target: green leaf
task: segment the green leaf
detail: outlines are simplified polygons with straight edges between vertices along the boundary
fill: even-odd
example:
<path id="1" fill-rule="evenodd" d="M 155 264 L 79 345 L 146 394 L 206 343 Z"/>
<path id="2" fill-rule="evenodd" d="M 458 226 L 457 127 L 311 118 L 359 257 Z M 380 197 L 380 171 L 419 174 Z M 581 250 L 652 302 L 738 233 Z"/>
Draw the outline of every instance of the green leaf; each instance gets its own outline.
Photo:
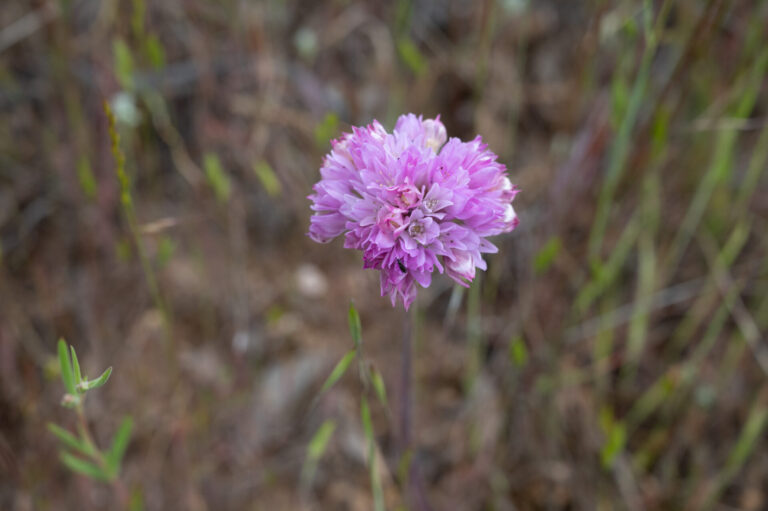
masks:
<path id="1" fill-rule="evenodd" d="M 166 61 L 165 50 L 162 44 L 155 34 L 150 34 L 144 41 L 144 52 L 151 65 L 156 70 L 164 69 Z"/>
<path id="2" fill-rule="evenodd" d="M 63 444 L 72 449 L 91 457 L 94 453 L 92 446 L 76 437 L 71 433 L 65 429 L 53 423 L 48 423 L 47 426 L 48 430 L 58 438 Z"/>
<path id="3" fill-rule="evenodd" d="M 415 74 L 418 75 L 422 74 L 427 68 L 427 61 L 418 48 L 408 37 L 402 37 L 397 42 L 397 48 L 398 54 L 403 63 Z"/>
<path id="4" fill-rule="evenodd" d="M 368 463 L 372 463 L 373 443 L 374 439 L 372 421 L 370 413 L 370 409 L 366 398 L 363 394 L 361 397 L 361 419 L 366 440 L 368 443 L 369 452 Z"/>
<path id="5" fill-rule="evenodd" d="M 326 147 L 329 141 L 335 136 L 338 131 L 339 118 L 334 112 L 329 112 L 320 123 L 317 124 L 314 129 L 315 141 L 318 147 L 322 149 Z"/>
<path id="6" fill-rule="evenodd" d="M 82 391 L 85 391 L 101 387 L 107 382 L 112 372 L 112 367 L 110 366 L 96 379 L 92 380 L 88 380 L 84 381 L 78 385 L 78 389 L 82 389 Z"/>
<path id="7" fill-rule="evenodd" d="M 225 172 L 221 163 L 217 155 L 213 153 L 206 153 L 204 157 L 204 167 L 207 179 L 214 192 L 217 199 L 220 203 L 227 203 L 231 192 L 231 185 L 230 180 Z"/>
<path id="8" fill-rule="evenodd" d="M 517 336 L 509 343 L 509 355 L 511 360 L 516 367 L 521 368 L 526 365 L 528 358 L 528 352 L 524 341 L 521 336 Z"/>
<path id="9" fill-rule="evenodd" d="M 270 197 L 279 197 L 282 192 L 282 185 L 271 166 L 266 161 L 262 160 L 254 164 L 253 168 L 254 172 L 267 193 Z"/>
<path id="10" fill-rule="evenodd" d="M 334 368 L 330 375 L 326 380 L 323 385 L 320 392 L 321 394 L 325 392 L 333 386 L 344 374 L 355 357 L 356 353 L 354 350 L 351 350 L 346 353 Z"/>
<path id="11" fill-rule="evenodd" d="M 115 68 L 115 73 L 121 86 L 126 90 L 131 91 L 134 86 L 133 76 L 134 72 L 134 60 L 130 49 L 126 43 L 121 39 L 116 39 L 113 43 L 113 49 Z"/>
<path id="12" fill-rule="evenodd" d="M 671 111 L 663 106 L 660 106 L 656 115 L 654 118 L 651 130 L 652 137 L 651 152 L 654 158 L 658 158 L 662 153 L 667 144 L 669 122 L 671 115 Z"/>
<path id="13" fill-rule="evenodd" d="M 607 407 L 603 407 L 600 412 L 599 421 L 605 435 L 605 440 L 601 449 L 601 460 L 604 467 L 608 468 L 612 466 L 615 459 L 625 447 L 627 436 L 626 426 L 622 421 L 616 420 L 611 410 Z"/>
<path id="14" fill-rule="evenodd" d="M 604 467 L 608 467 L 612 466 L 615 459 L 622 450 L 626 442 L 626 430 L 622 423 L 617 423 L 608 433 L 607 438 L 601 450 L 601 459 Z"/>
<path id="15" fill-rule="evenodd" d="M 60 458 L 63 464 L 75 472 L 100 481 L 109 481 L 110 477 L 99 467 L 93 463 L 74 456 L 66 451 L 62 451 L 60 454 Z"/>
<path id="16" fill-rule="evenodd" d="M 328 419 L 321 425 L 313 436 L 307 448 L 307 455 L 308 459 L 315 461 L 319 460 L 323 455 L 334 432 L 336 427 L 335 421 Z"/>
<path id="17" fill-rule="evenodd" d="M 86 197 L 91 200 L 95 198 L 97 190 L 97 183 L 87 156 L 81 156 L 78 160 L 77 166 L 76 168 L 79 182 L 82 190 Z"/>
<path id="18" fill-rule="evenodd" d="M 353 303 L 350 303 L 348 315 L 348 321 L 350 333 L 353 339 L 355 347 L 359 349 L 362 341 L 361 332 L 361 323 L 359 315 Z"/>
<path id="19" fill-rule="evenodd" d="M 556 259 L 562 247 L 562 243 L 559 237 L 554 237 L 549 239 L 534 257 L 534 261 L 533 263 L 534 269 L 537 274 L 541 274 L 547 271 Z"/>
<path id="20" fill-rule="evenodd" d="M 411 468 L 413 457 L 413 449 L 409 448 L 402 454 L 398 463 L 397 468 L 397 476 L 401 484 L 404 486 L 409 483 L 407 483 Z"/>
<path id="21" fill-rule="evenodd" d="M 109 451 L 106 456 L 106 460 L 110 470 L 115 477 L 119 474 L 121 464 L 125 453 L 128 446 L 133 426 L 133 421 L 131 417 L 125 417 L 114 437 Z"/>
<path id="22" fill-rule="evenodd" d="M 629 88 L 624 75 L 626 73 L 617 73 L 614 78 L 611 85 L 611 102 L 612 109 L 611 113 L 612 123 L 615 127 L 619 126 L 627 105 L 629 98 Z"/>
<path id="23" fill-rule="evenodd" d="M 379 400 L 385 408 L 388 407 L 385 383 L 380 373 L 376 368 L 372 367 L 370 372 L 371 378 L 371 382 L 373 386 L 377 396 Z"/>
<path id="24" fill-rule="evenodd" d="M 176 245 L 171 238 L 164 236 L 159 241 L 157 248 L 156 263 L 158 268 L 163 268 L 171 260 L 176 250 Z"/>
<path id="25" fill-rule="evenodd" d="M 115 250 L 118 260 L 122 262 L 126 262 L 130 261 L 133 255 L 133 249 L 129 238 L 124 238 L 116 242 L 115 246 Z"/>
<path id="26" fill-rule="evenodd" d="M 319 460 L 323 455 L 334 432 L 336 425 L 333 420 L 328 419 L 321 425 L 313 436 L 308 445 L 306 457 L 302 470 L 301 478 L 304 485 L 309 485 L 314 478 Z"/>
<path id="27" fill-rule="evenodd" d="M 80 367 L 79 363 L 74 347 L 70 345 L 71 354 L 72 360 L 73 371 L 74 381 L 76 386 L 82 382 L 82 376 Z"/>
<path id="28" fill-rule="evenodd" d="M 66 343 L 63 339 L 60 339 L 58 343 L 58 352 L 62 378 L 65 388 L 70 395 L 75 396 L 77 395 L 72 366 L 69 355 L 69 350 Z"/>
<path id="29" fill-rule="evenodd" d="M 134 34 L 137 38 L 141 38 L 143 36 L 145 23 L 144 22 L 146 10 L 146 6 L 144 0 L 133 0 L 133 10 L 131 22 Z"/>
<path id="30" fill-rule="evenodd" d="M 144 497 L 141 488 L 137 487 L 134 487 L 131 492 L 130 498 L 128 504 L 128 511 L 145 511 L 146 507 L 145 506 Z"/>

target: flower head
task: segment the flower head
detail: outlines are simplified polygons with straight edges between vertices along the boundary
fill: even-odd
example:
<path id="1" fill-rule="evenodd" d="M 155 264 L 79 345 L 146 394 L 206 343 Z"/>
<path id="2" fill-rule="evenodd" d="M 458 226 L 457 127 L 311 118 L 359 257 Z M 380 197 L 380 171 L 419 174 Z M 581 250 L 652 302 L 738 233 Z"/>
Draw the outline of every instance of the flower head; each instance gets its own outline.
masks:
<path id="1" fill-rule="evenodd" d="M 310 197 L 313 212 L 309 235 L 315 241 L 325 243 L 340 235 L 345 234 L 345 247 L 362 250 L 365 268 L 379 269 L 382 295 L 388 294 L 394 306 L 399 298 L 407 309 L 416 297 L 416 282 L 423 287 L 429 286 L 433 271 L 443 272 L 465 287 L 473 280 L 477 268 L 485 270 L 487 265 L 480 254 L 497 252 L 497 248 L 485 238 L 513 230 L 519 222 L 512 203 L 517 191 L 506 175 L 506 169 L 478 136 L 470 142 L 463 142 L 456 138 L 447 139 L 445 127 L 438 118 L 425 120 L 412 114 L 400 116 L 392 133 L 388 133 L 377 121 L 364 128 L 354 128 L 335 141 L 320 170 L 321 178 Z"/>

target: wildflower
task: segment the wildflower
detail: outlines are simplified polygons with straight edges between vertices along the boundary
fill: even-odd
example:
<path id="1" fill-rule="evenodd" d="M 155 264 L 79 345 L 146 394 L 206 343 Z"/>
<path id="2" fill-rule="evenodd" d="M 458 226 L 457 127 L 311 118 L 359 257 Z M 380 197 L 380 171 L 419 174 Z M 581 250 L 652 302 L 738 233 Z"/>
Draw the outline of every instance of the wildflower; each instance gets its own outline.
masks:
<path id="1" fill-rule="evenodd" d="M 345 247 L 363 251 L 364 268 L 379 269 L 382 296 L 389 294 L 393 307 L 400 298 L 407 310 L 416 296 L 416 282 L 423 287 L 429 287 L 433 272 L 445 273 L 461 285 L 468 286 L 475 276 L 476 269 L 487 269 L 482 253 L 495 253 L 498 249 L 485 238 L 514 230 L 519 221 L 512 205 L 517 190 L 506 175 L 506 169 L 478 136 L 468 143 L 455 138 L 448 140 L 445 128 L 438 118 L 425 120 L 412 114 L 400 116 L 392 133 L 388 133 L 377 121 L 364 128 L 354 128 L 335 141 L 320 170 L 321 179 L 314 187 L 314 193 L 308 197 L 313 203 L 309 235 L 314 241 L 325 243 L 344 233 Z"/>

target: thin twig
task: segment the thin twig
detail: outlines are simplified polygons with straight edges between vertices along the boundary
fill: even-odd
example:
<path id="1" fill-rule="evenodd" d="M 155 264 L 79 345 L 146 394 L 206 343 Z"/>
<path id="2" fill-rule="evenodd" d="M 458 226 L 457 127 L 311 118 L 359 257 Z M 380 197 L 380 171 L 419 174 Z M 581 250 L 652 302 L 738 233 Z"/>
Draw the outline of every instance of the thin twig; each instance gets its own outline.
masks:
<path id="1" fill-rule="evenodd" d="M 33 34 L 57 17 L 59 13 L 56 2 L 50 2 L 33 11 L 28 13 L 16 21 L 0 30 L 0 53 Z"/>

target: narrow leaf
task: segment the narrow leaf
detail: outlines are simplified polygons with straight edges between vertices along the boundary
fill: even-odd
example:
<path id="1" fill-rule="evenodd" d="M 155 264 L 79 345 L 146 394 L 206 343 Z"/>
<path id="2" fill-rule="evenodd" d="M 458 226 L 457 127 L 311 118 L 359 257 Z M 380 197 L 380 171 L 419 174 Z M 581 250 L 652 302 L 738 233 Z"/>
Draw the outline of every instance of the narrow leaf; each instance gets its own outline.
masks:
<path id="1" fill-rule="evenodd" d="M 385 408 L 388 406 L 385 383 L 379 371 L 375 367 L 371 367 L 371 382 L 373 386 L 379 400 Z"/>
<path id="2" fill-rule="evenodd" d="M 91 200 L 95 198 L 97 191 L 97 183 L 88 159 L 86 156 L 81 156 L 78 161 L 76 169 L 81 188 L 86 197 Z"/>
<path id="3" fill-rule="evenodd" d="M 103 386 L 108 380 L 112 372 L 112 368 L 110 365 L 97 379 L 84 381 L 77 387 L 85 391 L 93 389 Z"/>
<path id="4" fill-rule="evenodd" d="M 408 38 L 404 37 L 397 40 L 397 49 L 399 56 L 403 62 L 414 74 L 419 75 L 426 71 L 428 62 L 415 44 Z"/>
<path id="5" fill-rule="evenodd" d="M 511 341 L 509 345 L 509 356 L 514 365 L 518 368 L 522 368 L 526 365 L 528 358 L 528 353 L 527 348 L 523 339 L 521 336 L 516 336 Z"/>
<path id="6" fill-rule="evenodd" d="M 112 473 L 116 476 L 119 474 L 119 469 L 128 445 L 133 425 L 133 421 L 130 416 L 124 418 L 114 437 L 109 451 L 106 456 L 107 462 Z"/>
<path id="7" fill-rule="evenodd" d="M 62 339 L 60 339 L 58 345 L 59 362 L 60 364 L 62 379 L 65 387 L 68 393 L 74 396 L 77 395 L 69 352 L 66 342 Z"/>
<path id="8" fill-rule="evenodd" d="M 311 460 L 317 461 L 322 457 L 335 430 L 336 425 L 334 421 L 329 419 L 324 422 L 313 436 L 308 446 L 307 453 L 307 457 Z"/>
<path id="9" fill-rule="evenodd" d="M 282 192 L 282 186 L 280 181 L 271 166 L 266 161 L 262 160 L 253 165 L 254 172 L 269 196 L 274 197 L 279 197 Z"/>
<path id="10" fill-rule="evenodd" d="M 48 423 L 47 426 L 48 430 L 60 440 L 63 444 L 72 449 L 88 456 L 90 456 L 94 453 L 92 447 L 87 443 L 82 441 L 65 429 L 53 423 Z"/>
<path id="11" fill-rule="evenodd" d="M 323 455 L 334 432 L 336 425 L 333 420 L 328 419 L 321 425 L 313 436 L 307 448 L 307 452 L 301 475 L 302 484 L 306 485 L 310 485 L 315 475 L 319 460 Z"/>
<path id="12" fill-rule="evenodd" d="M 353 303 L 350 303 L 348 315 L 348 321 L 350 333 L 353 339 L 356 348 L 359 348 L 362 341 L 361 334 L 361 323 L 359 315 Z"/>
<path id="13" fill-rule="evenodd" d="M 534 257 L 533 265 L 535 273 L 541 275 L 546 272 L 552 265 L 561 251 L 562 247 L 562 243 L 559 237 L 552 237 L 541 248 Z"/>
<path id="14" fill-rule="evenodd" d="M 72 361 L 74 381 L 76 386 L 82 382 L 82 378 L 81 371 L 79 363 L 74 347 L 70 346 Z"/>
<path id="15" fill-rule="evenodd" d="M 413 457 L 413 449 L 407 449 L 401 456 L 397 466 L 397 475 L 401 484 L 404 486 L 406 485 L 410 474 Z"/>
<path id="16" fill-rule="evenodd" d="M 319 148 L 325 148 L 332 137 L 334 137 L 339 130 L 338 126 L 339 122 L 338 116 L 334 112 L 330 112 L 325 115 L 323 120 L 315 126 L 314 131 L 315 139 L 316 143 Z"/>
<path id="17" fill-rule="evenodd" d="M 361 402 L 361 418 L 366 439 L 370 442 L 374 441 L 373 440 L 373 430 L 372 421 L 370 413 L 370 410 L 367 399 L 362 395 Z"/>
<path id="18" fill-rule="evenodd" d="M 336 365 L 330 375 L 324 383 L 321 390 L 321 394 L 325 392 L 333 386 L 344 374 L 353 360 L 356 354 L 354 350 L 349 350 L 344 356 Z"/>
<path id="19" fill-rule="evenodd" d="M 68 452 L 62 451 L 60 454 L 60 458 L 63 464 L 75 472 L 100 481 L 109 481 L 110 479 L 106 473 L 99 467 L 93 463 L 86 461 L 74 456 Z"/>
<path id="20" fill-rule="evenodd" d="M 626 427 L 623 422 L 615 418 L 611 409 L 607 407 L 603 407 L 600 411 L 599 418 L 599 422 L 604 433 L 605 439 L 601 451 L 601 460 L 604 467 L 609 468 L 612 466 L 614 461 L 624 448 L 626 441 Z"/>
<path id="21" fill-rule="evenodd" d="M 206 153 L 204 159 L 204 167 L 207 179 L 214 192 L 217 200 L 223 204 L 227 202 L 231 193 L 231 182 L 229 177 L 225 171 L 218 156 L 214 153 Z"/>
<path id="22" fill-rule="evenodd" d="M 130 49 L 123 39 L 118 39 L 113 42 L 113 50 L 115 70 L 114 70 L 120 84 L 126 90 L 133 90 L 134 86 L 134 60 Z"/>

